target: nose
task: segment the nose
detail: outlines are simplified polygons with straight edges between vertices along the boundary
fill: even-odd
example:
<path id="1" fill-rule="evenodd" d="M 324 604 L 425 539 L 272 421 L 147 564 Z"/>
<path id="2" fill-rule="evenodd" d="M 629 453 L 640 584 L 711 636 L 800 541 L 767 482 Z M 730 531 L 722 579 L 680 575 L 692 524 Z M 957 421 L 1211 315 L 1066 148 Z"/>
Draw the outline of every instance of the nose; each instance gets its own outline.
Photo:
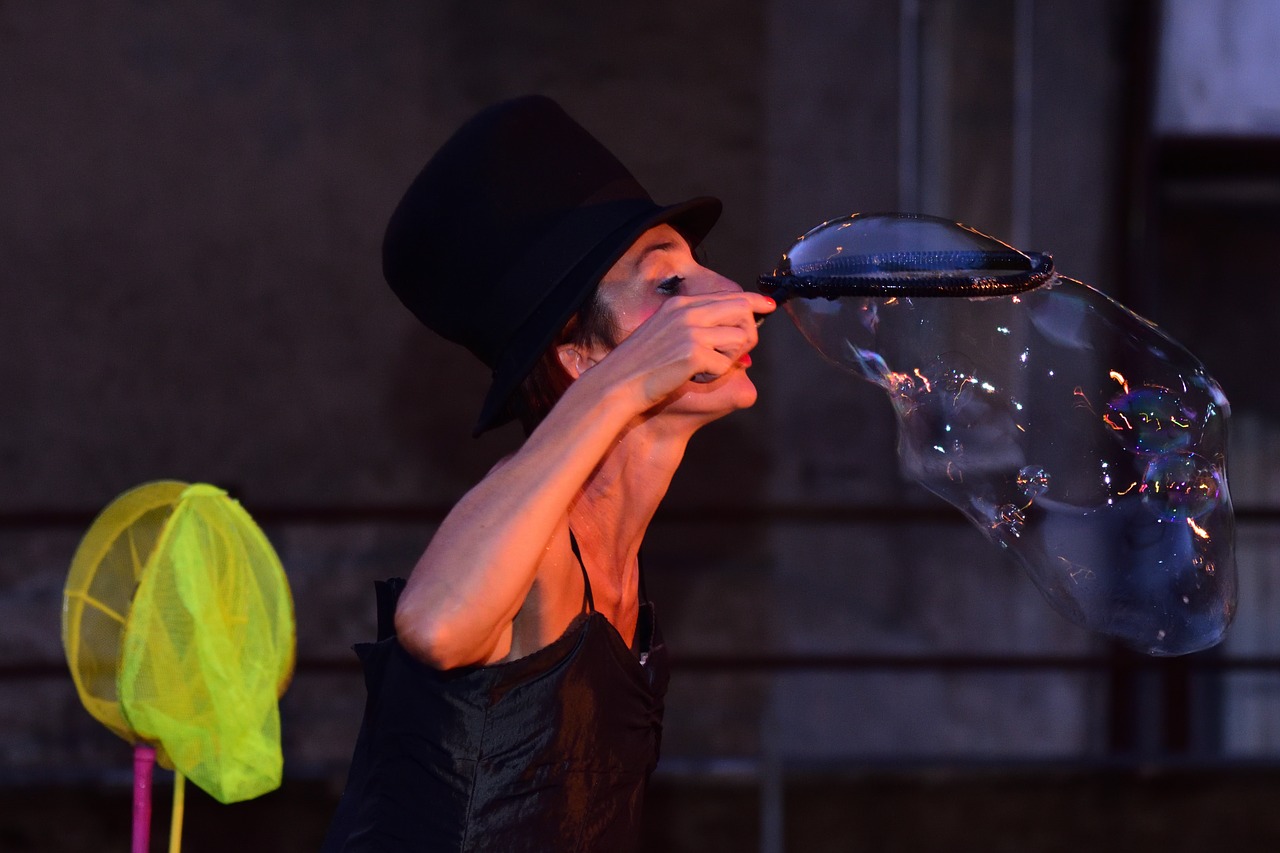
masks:
<path id="1" fill-rule="evenodd" d="M 694 279 L 689 282 L 688 291 L 691 295 L 707 294 L 729 292 L 743 292 L 743 288 L 736 282 L 714 271 L 704 267 Z"/>

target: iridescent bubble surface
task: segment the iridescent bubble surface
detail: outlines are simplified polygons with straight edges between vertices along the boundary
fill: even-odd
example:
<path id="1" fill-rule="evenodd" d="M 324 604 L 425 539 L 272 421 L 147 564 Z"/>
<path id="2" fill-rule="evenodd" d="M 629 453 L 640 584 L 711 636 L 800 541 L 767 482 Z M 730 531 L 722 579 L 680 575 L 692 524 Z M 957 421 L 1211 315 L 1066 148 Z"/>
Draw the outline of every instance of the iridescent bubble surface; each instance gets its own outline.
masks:
<path id="1" fill-rule="evenodd" d="M 1033 500 L 1048 491 L 1050 484 L 1050 476 L 1043 468 L 1033 465 L 1028 465 L 1019 470 L 1017 477 L 1017 482 L 1028 500 Z"/>
<path id="2" fill-rule="evenodd" d="M 1158 454 L 1183 450 L 1198 443 L 1200 425 L 1194 412 L 1182 403 L 1180 395 L 1165 388 L 1147 386 L 1128 391 L 1127 381 L 1117 373 L 1117 380 L 1122 382 L 1125 390 L 1107 403 L 1107 412 L 1103 417 L 1104 422 L 1127 448 L 1138 454 Z"/>
<path id="3" fill-rule="evenodd" d="M 1148 510 L 1161 519 L 1172 521 L 1200 518 L 1212 512 L 1222 499 L 1223 491 L 1217 466 L 1195 453 L 1170 453 L 1151 456 L 1139 490 L 1144 504 Z"/>
<path id="4" fill-rule="evenodd" d="M 1052 273 L 1052 262 L 946 220 L 897 213 L 835 219 L 807 233 L 785 254 L 774 275 L 761 277 L 762 287 L 779 299 L 802 333 L 827 359 L 886 390 L 897 418 L 899 463 L 903 473 L 959 508 L 992 541 L 1015 556 L 1054 607 L 1072 621 L 1156 655 L 1183 654 L 1220 642 L 1235 609 L 1234 521 L 1226 475 L 1226 426 L 1231 407 L 1221 389 L 1191 353 L 1149 322 L 1084 283 Z"/>

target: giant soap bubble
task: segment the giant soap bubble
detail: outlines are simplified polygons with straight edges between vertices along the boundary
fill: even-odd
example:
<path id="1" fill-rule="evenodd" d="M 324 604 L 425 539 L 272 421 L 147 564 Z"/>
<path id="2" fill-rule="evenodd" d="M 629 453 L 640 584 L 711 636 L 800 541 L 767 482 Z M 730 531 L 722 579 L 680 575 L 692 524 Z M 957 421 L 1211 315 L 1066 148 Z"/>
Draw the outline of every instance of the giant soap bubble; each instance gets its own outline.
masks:
<path id="1" fill-rule="evenodd" d="M 1152 654 L 1173 656 L 1206 648 L 1222 640 L 1235 608 L 1234 520 L 1224 462 L 1229 402 L 1197 358 L 1159 329 L 1092 287 L 1057 274 L 1048 255 L 1026 253 L 957 223 L 913 214 L 850 215 L 825 223 L 801 237 L 760 285 L 783 304 L 802 333 L 826 358 L 887 391 L 897 417 L 899 462 L 903 473 L 962 510 L 989 538 L 1016 557 L 1055 608 L 1072 621 Z"/>

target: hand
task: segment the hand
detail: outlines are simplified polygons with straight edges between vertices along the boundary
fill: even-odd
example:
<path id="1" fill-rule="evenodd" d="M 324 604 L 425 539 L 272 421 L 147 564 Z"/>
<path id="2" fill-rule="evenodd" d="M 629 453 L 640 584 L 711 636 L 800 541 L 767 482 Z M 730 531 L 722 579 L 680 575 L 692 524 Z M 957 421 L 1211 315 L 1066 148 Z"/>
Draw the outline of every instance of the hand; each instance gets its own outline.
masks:
<path id="1" fill-rule="evenodd" d="M 740 359 L 758 343 L 757 318 L 775 311 L 776 303 L 767 296 L 735 290 L 727 290 L 690 296 L 674 296 L 667 299 L 624 338 L 617 348 L 591 362 L 595 380 L 633 385 L 637 389 L 642 410 L 657 404 L 690 380 L 704 384 L 712 383 L 742 366 Z"/>
<path id="2" fill-rule="evenodd" d="M 708 373 L 697 373 L 692 378 L 693 383 L 706 384 L 715 381 L 719 376 Z M 763 324 L 765 317 L 762 313 L 755 315 L 755 324 L 757 329 Z"/>

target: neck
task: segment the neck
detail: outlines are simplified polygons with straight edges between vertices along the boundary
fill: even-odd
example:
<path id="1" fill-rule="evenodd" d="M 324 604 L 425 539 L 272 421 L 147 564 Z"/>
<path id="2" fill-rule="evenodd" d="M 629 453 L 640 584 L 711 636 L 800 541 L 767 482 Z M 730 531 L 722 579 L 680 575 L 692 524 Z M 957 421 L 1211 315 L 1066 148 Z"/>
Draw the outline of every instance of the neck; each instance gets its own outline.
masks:
<path id="1" fill-rule="evenodd" d="M 684 454 L 691 431 L 672 431 L 651 419 L 635 422 L 622 433 L 614 447 L 601 461 L 570 509 L 570 524 L 578 538 L 586 562 L 594 575 L 614 587 L 607 594 L 622 596 L 635 587 L 638 553 L 649 524 L 666 493 Z"/>

